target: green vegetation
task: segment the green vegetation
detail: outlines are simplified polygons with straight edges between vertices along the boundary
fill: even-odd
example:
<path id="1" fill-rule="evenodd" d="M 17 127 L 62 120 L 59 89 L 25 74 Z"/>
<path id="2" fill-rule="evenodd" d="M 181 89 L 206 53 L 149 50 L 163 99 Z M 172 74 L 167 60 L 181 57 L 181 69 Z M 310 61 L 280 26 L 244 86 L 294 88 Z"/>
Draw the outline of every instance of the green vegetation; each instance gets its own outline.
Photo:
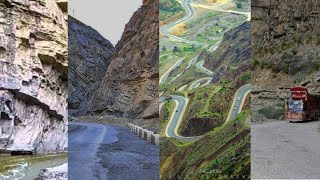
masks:
<path id="1" fill-rule="evenodd" d="M 241 11 L 248 11 L 248 7 L 249 7 L 250 0 L 233 0 L 233 1 L 236 5 L 236 10 Z"/>
<path id="2" fill-rule="evenodd" d="M 202 137 L 201 139 L 193 143 L 182 143 L 178 141 L 165 140 L 160 144 L 161 152 L 161 165 L 160 172 L 165 180 L 166 177 L 187 177 L 191 179 L 216 179 L 220 178 L 225 179 L 237 179 L 238 176 L 242 176 L 246 179 L 249 179 L 250 171 L 250 128 L 246 121 L 249 115 L 249 111 L 244 111 L 237 116 L 237 117 L 226 124 L 216 128 Z M 192 169 L 192 171 L 186 171 L 185 168 Z M 169 166 L 170 163 L 174 166 Z"/>
<path id="3" fill-rule="evenodd" d="M 223 115 L 214 112 L 214 109 L 211 109 L 210 103 L 211 99 L 214 99 L 214 97 L 221 89 L 221 87 L 214 85 L 209 85 L 204 87 L 198 88 L 190 92 L 189 95 L 190 99 L 189 104 L 190 104 L 188 110 L 189 108 L 188 115 L 189 119 L 193 117 L 203 118 L 206 117 L 214 117 L 219 119 L 223 119 Z"/>
<path id="4" fill-rule="evenodd" d="M 203 13 L 198 17 L 189 21 L 187 25 L 187 28 L 190 29 L 200 24 L 202 24 L 212 20 L 214 18 L 218 18 L 224 15 L 223 14 L 223 13 L 212 11 L 208 11 L 204 13 Z"/>
<path id="5" fill-rule="evenodd" d="M 170 119 L 170 114 L 172 113 L 170 113 L 173 108 L 173 102 L 171 101 L 166 101 L 164 106 L 165 108 L 165 112 L 164 119 L 160 124 L 160 129 L 163 129 L 164 131 L 165 127 L 169 121 Z"/>
<path id="6" fill-rule="evenodd" d="M 193 142 L 192 141 L 188 142 L 189 141 L 183 141 L 173 138 L 168 138 L 170 142 L 171 141 L 175 146 L 180 147 L 185 147 L 192 144 Z"/>
<path id="7" fill-rule="evenodd" d="M 186 29 L 188 29 L 187 32 L 182 37 L 190 40 L 192 39 L 195 41 L 210 44 L 214 44 L 219 41 L 219 40 L 223 35 L 225 32 L 235 27 L 246 20 L 247 17 L 243 15 L 238 16 L 238 15 L 231 16 L 227 18 L 224 18 L 225 14 L 218 12 L 213 12 L 209 11 L 206 13 L 201 14 L 199 18 L 197 18 L 188 22 Z M 218 21 L 219 22 L 213 23 L 208 23 L 210 22 L 214 20 L 214 19 Z"/>
<path id="8" fill-rule="evenodd" d="M 282 119 L 285 111 L 285 107 L 284 103 L 278 103 L 277 105 L 273 106 L 269 106 L 258 110 L 258 113 L 261 114 L 268 119 Z"/>
<path id="9" fill-rule="evenodd" d="M 251 72 L 246 72 L 242 74 L 241 74 L 239 78 L 239 80 L 244 81 L 249 81 L 251 78 Z"/>
<path id="10" fill-rule="evenodd" d="M 180 13 L 184 12 L 184 11 L 181 5 L 175 0 L 160 0 L 159 7 L 160 13 L 159 17 L 160 21 L 162 21 L 168 18 L 176 15 Z"/>

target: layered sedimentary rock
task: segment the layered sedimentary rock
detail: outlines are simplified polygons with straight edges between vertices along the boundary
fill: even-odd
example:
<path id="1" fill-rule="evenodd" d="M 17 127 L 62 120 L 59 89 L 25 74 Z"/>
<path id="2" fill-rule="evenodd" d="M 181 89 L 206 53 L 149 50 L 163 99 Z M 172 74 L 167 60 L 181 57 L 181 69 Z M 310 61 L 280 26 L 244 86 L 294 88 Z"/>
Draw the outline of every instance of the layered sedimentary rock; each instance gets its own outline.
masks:
<path id="1" fill-rule="evenodd" d="M 288 74 L 294 78 L 294 80 L 301 81 L 310 73 L 319 70 L 320 50 L 320 1 L 311 0 L 301 1 L 297 0 L 291 1 L 282 1 L 280 2 L 276 0 L 266 1 L 259 0 L 252 2 L 252 32 L 253 58 L 262 65 L 270 68 L 275 72 L 282 72 Z"/>
<path id="2" fill-rule="evenodd" d="M 145 118 L 145 124 L 138 124 L 141 126 L 156 126 L 153 124 L 158 123 L 157 117 L 159 116 L 158 107 L 159 62 L 158 33 L 158 1 L 145 1 L 143 6 L 136 12 L 126 26 L 123 34 L 114 51 L 111 62 L 100 86 L 97 93 L 90 101 L 88 108 L 91 113 L 96 114 L 112 114 L 125 117 L 136 118 Z"/>
<path id="3" fill-rule="evenodd" d="M 67 146 L 67 65 L 67 30 L 66 11 L 54 0 L 36 0 L 18 1 L 4 0 L 0 2 L 0 114 L 0 149 L 15 150 L 27 150 L 39 152 L 53 152 L 66 150 Z"/>
<path id="4" fill-rule="evenodd" d="M 250 30 L 250 22 L 245 22 L 237 27 L 225 33 L 222 41 L 219 46 L 215 51 L 211 53 L 206 51 L 201 54 L 198 59 L 204 59 L 204 67 L 211 70 L 211 71 L 216 72 L 212 82 L 216 82 L 222 79 L 235 79 L 241 74 L 249 69 L 252 61 L 251 58 Z"/>
<path id="5" fill-rule="evenodd" d="M 252 83 L 255 88 L 253 92 L 252 101 L 251 105 L 253 113 L 252 119 L 255 121 L 262 121 L 268 119 L 282 119 L 284 112 L 284 103 L 289 94 L 288 88 L 295 86 L 303 86 L 307 87 L 310 93 L 319 95 L 320 45 L 320 1 L 313 0 L 299 1 L 300 0 L 284 1 L 271 0 L 269 1 L 257 0 L 252 2 L 252 26 L 251 30 L 252 36 L 253 58 L 253 67 L 255 70 L 252 77 Z"/>
<path id="6" fill-rule="evenodd" d="M 113 45 L 107 40 L 103 37 L 95 30 L 70 16 L 69 17 L 68 21 L 69 33 L 69 39 L 68 43 L 69 55 L 68 87 L 69 91 L 69 97 L 68 101 L 69 105 L 69 115 L 83 115 L 86 111 L 86 107 L 81 111 L 81 107 L 86 106 L 91 96 L 96 93 L 97 88 L 98 89 L 110 63 L 113 49 L 114 49 Z"/>

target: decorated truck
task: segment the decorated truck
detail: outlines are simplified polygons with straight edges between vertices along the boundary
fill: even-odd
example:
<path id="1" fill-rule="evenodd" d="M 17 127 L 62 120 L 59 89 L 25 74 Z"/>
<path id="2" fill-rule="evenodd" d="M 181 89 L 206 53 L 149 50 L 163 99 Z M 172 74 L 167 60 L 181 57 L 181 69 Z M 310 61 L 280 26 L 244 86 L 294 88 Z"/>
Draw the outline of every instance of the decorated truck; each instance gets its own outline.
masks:
<path id="1" fill-rule="evenodd" d="M 287 102 L 287 105 L 285 117 L 286 120 L 291 122 L 302 121 L 314 120 L 318 120 L 320 116 L 319 103 L 319 97 L 308 93 L 307 88 L 301 87 L 294 87 L 290 89 L 290 96 Z"/>

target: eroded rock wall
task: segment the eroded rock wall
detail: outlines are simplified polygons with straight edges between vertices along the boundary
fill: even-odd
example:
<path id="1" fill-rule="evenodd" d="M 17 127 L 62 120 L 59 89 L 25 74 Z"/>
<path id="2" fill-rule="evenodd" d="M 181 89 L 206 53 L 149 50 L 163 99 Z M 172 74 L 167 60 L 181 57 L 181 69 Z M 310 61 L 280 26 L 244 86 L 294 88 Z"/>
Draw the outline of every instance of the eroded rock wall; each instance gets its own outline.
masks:
<path id="1" fill-rule="evenodd" d="M 68 22 L 69 32 L 68 43 L 69 55 L 68 87 L 69 91 L 69 97 L 68 101 L 69 105 L 69 115 L 73 116 L 84 115 L 87 109 L 85 107 L 88 103 L 90 97 L 95 94 L 100 85 L 110 63 L 112 54 L 114 48 L 112 44 L 98 33 L 97 31 L 74 18 L 69 16 Z"/>
<path id="2" fill-rule="evenodd" d="M 158 18 L 158 1 L 146 1 L 144 5 L 136 12 L 126 26 L 121 39 L 116 46 L 112 58 L 111 62 L 100 86 L 96 95 L 91 100 L 88 108 L 91 113 L 96 114 L 113 114 L 119 116 L 134 118 L 141 118 L 145 119 L 144 124 L 139 124 L 139 126 L 146 126 L 153 127 L 157 126 L 159 113 L 158 108 L 159 64 L 159 49 L 158 45 L 159 37 L 158 31 L 159 27 Z"/>
<path id="3" fill-rule="evenodd" d="M 261 0 L 252 0 L 252 20 L 251 27 L 253 54 L 253 70 L 252 83 L 255 87 L 253 92 L 251 105 L 253 114 L 252 117 L 253 121 L 263 121 L 269 119 L 283 119 L 285 99 L 289 96 L 288 88 L 295 86 L 302 86 L 307 87 L 309 92 L 313 94 L 319 94 L 320 48 L 320 1 L 314 0 L 308 0 L 302 1 L 298 0 L 284 1 L 271 0 L 267 1 Z"/>
<path id="4" fill-rule="evenodd" d="M 260 0 L 254 0 L 252 3 L 252 35 L 253 57 L 257 64 L 270 68 L 275 72 L 281 72 L 290 75 L 295 80 L 300 82 L 304 80 L 310 73 L 319 71 L 320 59 L 320 1 L 314 0 L 310 0 L 302 1 L 298 0 L 288 1 L 282 1 L 272 0 L 268 1 Z"/>
<path id="5" fill-rule="evenodd" d="M 4 0 L 0 2 L 0 109 L 1 113 L 0 122 L 0 149 L 19 150 L 34 150 L 39 153 L 63 151 L 67 148 L 67 70 L 68 65 L 67 60 L 67 18 L 65 6 L 67 1 L 43 0 L 28 0 L 22 1 Z"/>

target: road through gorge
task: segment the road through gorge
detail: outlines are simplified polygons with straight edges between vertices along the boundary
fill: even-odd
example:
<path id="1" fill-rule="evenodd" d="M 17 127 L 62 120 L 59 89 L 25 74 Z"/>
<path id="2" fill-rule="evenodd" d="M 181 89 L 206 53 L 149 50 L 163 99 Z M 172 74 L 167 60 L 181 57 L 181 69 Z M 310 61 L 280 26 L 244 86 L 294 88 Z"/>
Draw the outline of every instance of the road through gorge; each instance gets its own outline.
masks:
<path id="1" fill-rule="evenodd" d="M 77 123 L 69 122 L 69 149 L 68 153 L 69 159 L 69 171 L 70 179 L 85 180 L 94 179 L 131 180 L 133 176 L 137 179 L 158 179 L 159 149 L 156 145 L 153 145 L 133 134 L 128 128 L 119 126 L 87 123 Z"/>

